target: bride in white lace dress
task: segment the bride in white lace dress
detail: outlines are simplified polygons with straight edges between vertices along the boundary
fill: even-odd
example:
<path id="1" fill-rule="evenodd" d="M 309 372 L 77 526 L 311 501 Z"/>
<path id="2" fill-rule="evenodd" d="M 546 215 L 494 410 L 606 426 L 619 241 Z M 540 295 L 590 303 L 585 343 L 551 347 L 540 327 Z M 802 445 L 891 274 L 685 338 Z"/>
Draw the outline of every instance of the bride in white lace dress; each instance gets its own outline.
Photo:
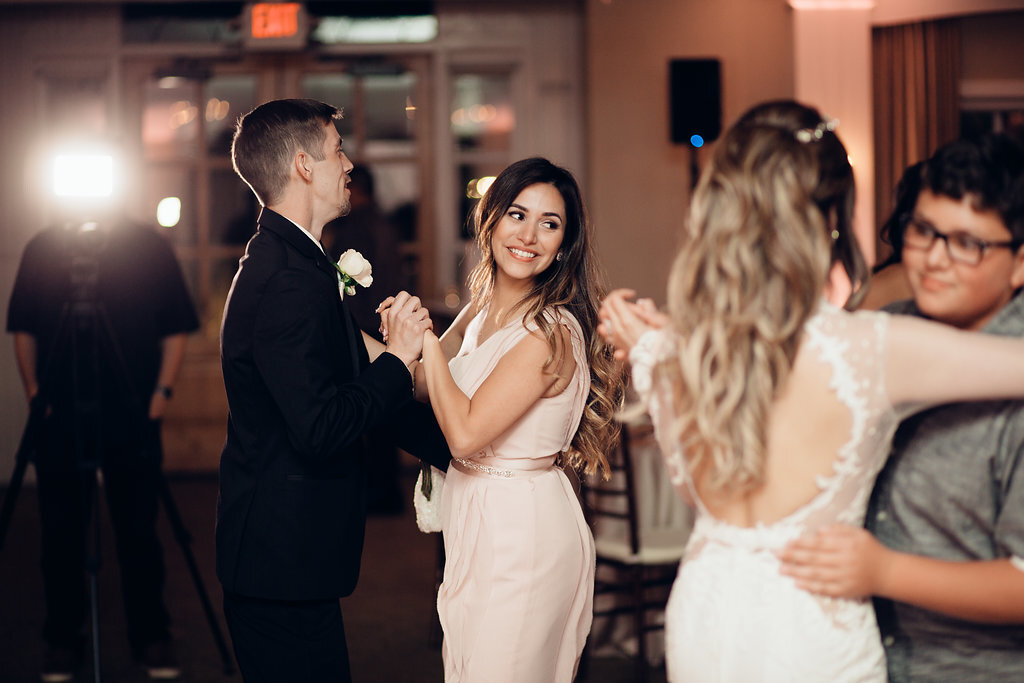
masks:
<path id="1" fill-rule="evenodd" d="M 817 111 L 791 102 L 776 102 L 752 109 L 720 140 L 697 189 L 681 249 L 670 277 L 668 317 L 657 313 L 648 301 L 633 302 L 633 291 L 614 291 L 603 305 L 601 331 L 632 364 L 634 385 L 652 416 L 673 484 L 699 511 L 667 608 L 666 644 L 669 681 L 885 681 L 886 667 L 871 602 L 811 596 L 781 574 L 776 553 L 790 540 L 836 522 L 861 525 L 873 480 L 880 468 L 897 423 L 912 412 L 942 402 L 1024 395 L 1024 342 L 960 332 L 943 325 L 873 313 L 849 313 L 825 301 L 832 267 L 840 264 L 854 285 L 865 282 L 865 269 L 850 227 L 854 179 L 842 143 Z"/>

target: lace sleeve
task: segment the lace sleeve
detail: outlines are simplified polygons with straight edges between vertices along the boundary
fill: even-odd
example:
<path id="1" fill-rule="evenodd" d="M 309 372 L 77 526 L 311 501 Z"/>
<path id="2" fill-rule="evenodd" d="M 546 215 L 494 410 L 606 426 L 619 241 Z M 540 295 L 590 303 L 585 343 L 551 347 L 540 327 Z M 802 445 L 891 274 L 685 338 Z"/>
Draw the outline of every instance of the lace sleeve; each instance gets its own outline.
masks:
<path id="1" fill-rule="evenodd" d="M 675 351 L 671 333 L 663 330 L 650 330 L 640 337 L 636 345 L 631 349 L 629 357 L 632 368 L 633 386 L 650 414 L 655 433 L 672 485 L 685 493 L 686 471 L 681 444 L 674 434 L 673 424 L 675 420 L 674 393 L 670 382 L 667 378 L 654 376 L 654 369 L 658 363 L 671 357 Z"/>

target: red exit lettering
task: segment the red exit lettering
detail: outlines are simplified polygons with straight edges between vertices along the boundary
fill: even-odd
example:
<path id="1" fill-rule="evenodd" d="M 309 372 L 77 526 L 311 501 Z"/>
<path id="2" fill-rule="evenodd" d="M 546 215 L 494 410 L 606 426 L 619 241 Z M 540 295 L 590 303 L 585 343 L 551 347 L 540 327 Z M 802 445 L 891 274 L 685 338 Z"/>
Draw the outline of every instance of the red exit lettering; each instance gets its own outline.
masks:
<path id="1" fill-rule="evenodd" d="M 295 36 L 298 31 L 298 15 L 300 7 L 300 3 L 256 3 L 252 7 L 251 34 L 253 38 L 259 39 L 288 37 Z"/>

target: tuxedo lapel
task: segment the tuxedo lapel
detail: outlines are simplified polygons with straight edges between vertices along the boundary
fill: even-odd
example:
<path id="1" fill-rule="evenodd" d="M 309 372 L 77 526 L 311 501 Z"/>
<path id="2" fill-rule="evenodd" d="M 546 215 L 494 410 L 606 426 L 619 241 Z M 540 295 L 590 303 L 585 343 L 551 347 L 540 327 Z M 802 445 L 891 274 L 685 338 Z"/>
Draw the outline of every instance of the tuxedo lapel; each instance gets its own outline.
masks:
<path id="1" fill-rule="evenodd" d="M 352 315 L 343 301 L 339 303 L 348 341 L 348 347 L 353 367 L 354 374 L 358 374 L 360 370 L 360 364 L 357 344 L 362 343 L 361 335 L 358 330 Z"/>
<path id="2" fill-rule="evenodd" d="M 318 268 L 325 268 L 330 275 L 334 294 L 338 303 L 338 309 L 345 331 L 345 339 L 352 365 L 353 375 L 359 374 L 360 369 L 359 354 L 357 344 L 362 344 L 362 339 L 359 331 L 348 307 L 344 302 L 341 294 L 337 269 L 324 252 L 316 250 L 320 252 L 315 256 Z"/>
<path id="3" fill-rule="evenodd" d="M 337 269 L 325 253 L 320 253 L 318 264 L 328 268 L 331 275 L 338 302 L 338 309 L 344 325 L 347 345 L 352 364 L 353 374 L 358 374 L 360 370 L 359 354 L 357 344 L 362 344 L 362 338 L 352 315 L 342 298 Z"/>

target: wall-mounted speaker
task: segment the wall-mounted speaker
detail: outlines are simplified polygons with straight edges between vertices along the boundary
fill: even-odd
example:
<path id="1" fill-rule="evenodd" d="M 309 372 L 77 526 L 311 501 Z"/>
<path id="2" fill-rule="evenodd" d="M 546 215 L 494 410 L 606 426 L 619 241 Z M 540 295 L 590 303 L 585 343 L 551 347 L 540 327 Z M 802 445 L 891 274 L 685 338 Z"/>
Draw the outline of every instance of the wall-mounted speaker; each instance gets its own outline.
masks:
<path id="1" fill-rule="evenodd" d="M 703 141 L 695 146 L 715 140 L 721 134 L 721 72 L 719 59 L 671 59 L 669 68 L 670 136 L 674 144 L 689 144 L 694 135 L 700 136 Z"/>

